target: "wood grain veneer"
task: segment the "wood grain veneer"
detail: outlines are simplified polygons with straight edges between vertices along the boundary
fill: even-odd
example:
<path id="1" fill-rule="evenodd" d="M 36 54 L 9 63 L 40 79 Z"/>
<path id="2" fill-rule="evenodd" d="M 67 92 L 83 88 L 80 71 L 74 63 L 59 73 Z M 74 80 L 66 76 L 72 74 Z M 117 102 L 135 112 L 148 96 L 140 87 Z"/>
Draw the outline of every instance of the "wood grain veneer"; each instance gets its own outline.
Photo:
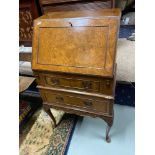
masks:
<path id="1" fill-rule="evenodd" d="M 72 73 L 84 74 L 91 75 L 108 76 L 112 77 L 115 62 L 115 58 L 117 38 L 119 22 L 119 18 L 118 17 L 119 13 L 118 9 L 114 9 L 114 11 L 104 10 L 97 11 L 93 14 L 89 11 L 77 12 L 77 14 L 74 12 L 67 13 L 66 18 L 64 13 L 58 13 L 46 15 L 37 19 L 34 23 L 33 47 L 33 59 L 32 68 L 35 70 L 42 70 L 63 72 Z"/>

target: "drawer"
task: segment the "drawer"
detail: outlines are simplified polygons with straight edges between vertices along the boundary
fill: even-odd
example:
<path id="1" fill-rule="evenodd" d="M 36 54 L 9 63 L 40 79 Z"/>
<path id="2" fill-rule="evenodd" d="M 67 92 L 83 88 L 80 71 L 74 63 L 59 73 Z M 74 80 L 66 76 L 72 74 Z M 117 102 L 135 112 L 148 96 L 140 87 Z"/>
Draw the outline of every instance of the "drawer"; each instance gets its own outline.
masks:
<path id="1" fill-rule="evenodd" d="M 62 87 L 70 88 L 74 89 L 78 89 L 82 90 L 89 91 L 99 92 L 100 88 L 100 83 L 99 81 L 95 81 L 83 79 L 77 79 L 61 77 L 51 76 L 52 77 L 46 76 L 45 75 L 46 84 L 51 86 Z"/>
<path id="2" fill-rule="evenodd" d="M 80 93 L 80 95 L 73 93 L 68 93 L 60 91 L 40 90 L 42 96 L 43 94 L 44 98 L 44 102 L 47 102 L 56 105 L 58 105 L 72 107 L 80 109 L 84 109 L 89 111 L 100 112 L 106 114 L 110 114 L 112 113 L 112 109 L 110 108 L 112 105 L 112 101 L 114 100 L 111 100 L 103 98 L 94 98 L 93 96 L 81 95 Z"/>
<path id="3" fill-rule="evenodd" d="M 99 93 L 107 95 L 113 95 L 114 83 L 114 78 L 106 78 L 92 77 L 80 75 L 71 75 L 67 74 L 61 75 L 63 74 L 56 74 L 53 73 L 49 74 L 39 74 L 38 78 L 36 78 L 41 80 L 38 80 L 38 84 L 41 85 L 49 87 L 61 88 L 70 89 L 89 92 Z"/>

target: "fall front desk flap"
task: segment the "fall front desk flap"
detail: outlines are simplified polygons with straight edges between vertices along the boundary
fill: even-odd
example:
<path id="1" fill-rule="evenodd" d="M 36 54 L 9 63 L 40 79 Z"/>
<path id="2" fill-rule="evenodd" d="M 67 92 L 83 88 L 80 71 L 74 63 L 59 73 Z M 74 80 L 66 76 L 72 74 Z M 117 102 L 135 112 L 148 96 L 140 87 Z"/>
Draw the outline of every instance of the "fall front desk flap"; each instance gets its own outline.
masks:
<path id="1" fill-rule="evenodd" d="M 113 77 L 113 70 L 115 62 L 116 50 L 117 40 L 119 27 L 120 17 L 120 9 L 104 9 L 96 11 L 79 11 L 57 12 L 53 12 L 49 14 L 43 16 L 39 18 L 34 21 L 33 47 L 32 68 L 34 70 L 42 70 L 47 71 L 62 72 L 82 74 L 102 76 Z"/>

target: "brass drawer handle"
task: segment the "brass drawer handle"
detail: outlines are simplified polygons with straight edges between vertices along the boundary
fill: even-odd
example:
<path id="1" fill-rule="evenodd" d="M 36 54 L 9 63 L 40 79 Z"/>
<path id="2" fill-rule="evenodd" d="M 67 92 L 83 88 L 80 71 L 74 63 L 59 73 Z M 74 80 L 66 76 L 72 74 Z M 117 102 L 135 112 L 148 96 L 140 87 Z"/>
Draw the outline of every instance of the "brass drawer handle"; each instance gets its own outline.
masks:
<path id="1" fill-rule="evenodd" d="M 90 101 L 84 101 L 84 105 L 89 107 L 92 106 L 92 102 Z"/>
<path id="2" fill-rule="evenodd" d="M 108 88 L 112 87 L 111 86 L 110 80 L 106 80 L 106 87 Z"/>
<path id="3" fill-rule="evenodd" d="M 92 83 L 89 81 L 83 81 L 82 84 L 83 88 L 86 89 L 91 89 L 92 87 Z"/>
<path id="4" fill-rule="evenodd" d="M 59 79 L 51 79 L 51 82 L 55 85 L 59 85 L 60 83 Z"/>
<path id="5" fill-rule="evenodd" d="M 63 97 L 60 96 L 56 96 L 56 100 L 60 102 L 63 102 L 64 101 Z"/>

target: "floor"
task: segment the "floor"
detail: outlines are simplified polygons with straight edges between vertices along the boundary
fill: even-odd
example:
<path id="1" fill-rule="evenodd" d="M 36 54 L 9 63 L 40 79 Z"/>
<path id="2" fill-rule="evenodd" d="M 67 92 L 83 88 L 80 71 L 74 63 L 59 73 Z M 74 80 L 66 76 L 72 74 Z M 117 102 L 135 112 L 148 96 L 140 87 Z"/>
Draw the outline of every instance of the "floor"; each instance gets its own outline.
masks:
<path id="1" fill-rule="evenodd" d="M 76 125 L 76 126 L 70 145 L 67 155 L 134 155 L 135 149 L 135 132 L 134 134 L 135 126 L 135 108 L 127 106 L 117 105 L 116 104 L 114 108 L 115 114 L 114 123 L 112 128 L 111 129 L 110 133 L 111 137 L 111 143 L 106 143 L 104 139 L 105 137 L 106 123 L 104 123 L 102 119 L 96 118 L 84 117 L 83 119 L 79 119 Z"/>

